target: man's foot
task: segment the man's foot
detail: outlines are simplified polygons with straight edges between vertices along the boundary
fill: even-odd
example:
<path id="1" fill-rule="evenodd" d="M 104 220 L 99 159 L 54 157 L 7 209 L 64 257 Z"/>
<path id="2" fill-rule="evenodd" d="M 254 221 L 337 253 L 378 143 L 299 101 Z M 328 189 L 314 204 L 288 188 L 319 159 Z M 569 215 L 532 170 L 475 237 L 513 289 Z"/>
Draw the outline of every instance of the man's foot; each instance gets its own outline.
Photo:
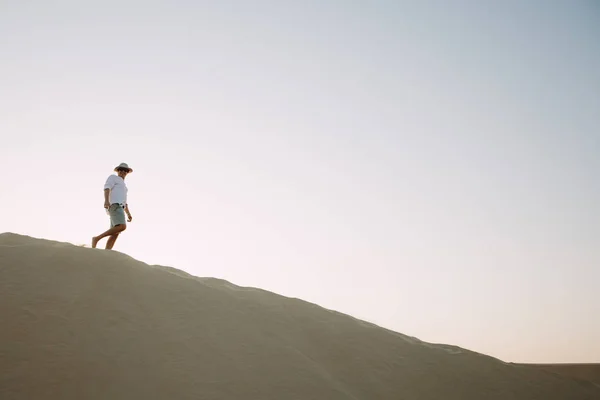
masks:
<path id="1" fill-rule="evenodd" d="M 92 240 L 92 246 L 90 247 L 95 248 L 96 248 L 97 244 L 99 240 L 97 237 L 93 237 Z"/>

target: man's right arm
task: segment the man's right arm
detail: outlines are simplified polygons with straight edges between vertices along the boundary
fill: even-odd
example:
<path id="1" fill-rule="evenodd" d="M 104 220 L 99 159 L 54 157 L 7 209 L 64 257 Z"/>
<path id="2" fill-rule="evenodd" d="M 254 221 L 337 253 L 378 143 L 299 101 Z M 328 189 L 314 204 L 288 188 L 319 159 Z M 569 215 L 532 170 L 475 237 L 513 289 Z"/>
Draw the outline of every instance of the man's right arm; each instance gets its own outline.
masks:
<path id="1" fill-rule="evenodd" d="M 104 189 L 104 208 L 108 209 L 110 206 L 109 196 L 110 194 L 110 189 Z"/>
<path id="2" fill-rule="evenodd" d="M 110 206 L 110 202 L 109 198 L 111 189 L 114 187 L 114 175 L 112 175 L 108 177 L 104 186 L 104 208 L 108 209 Z"/>

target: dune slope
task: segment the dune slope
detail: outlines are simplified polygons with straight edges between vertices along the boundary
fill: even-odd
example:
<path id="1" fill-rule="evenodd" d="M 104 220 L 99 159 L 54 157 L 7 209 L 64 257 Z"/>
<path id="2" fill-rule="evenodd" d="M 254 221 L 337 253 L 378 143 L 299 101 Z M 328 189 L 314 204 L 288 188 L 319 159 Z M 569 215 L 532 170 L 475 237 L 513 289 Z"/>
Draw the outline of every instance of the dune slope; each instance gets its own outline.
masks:
<path id="1" fill-rule="evenodd" d="M 572 364 L 565 363 L 561 364 L 520 364 L 532 368 L 544 370 L 548 372 L 562 375 L 577 379 L 590 381 L 600 385 L 600 364 L 591 364 L 587 363 L 581 364 Z"/>
<path id="2" fill-rule="evenodd" d="M 121 253 L 87 248 L 11 234 L 1 234 L 0 243 L 0 398 L 4 400 L 39 399 L 52 400 L 229 399 L 321 399 L 326 400 L 429 399 L 600 400 L 600 387 L 596 384 L 526 367 L 504 363 L 496 359 L 452 346 L 430 344 L 300 300 L 288 298 L 257 289 L 239 287 L 222 280 L 197 278 L 175 269 L 144 264 Z"/>

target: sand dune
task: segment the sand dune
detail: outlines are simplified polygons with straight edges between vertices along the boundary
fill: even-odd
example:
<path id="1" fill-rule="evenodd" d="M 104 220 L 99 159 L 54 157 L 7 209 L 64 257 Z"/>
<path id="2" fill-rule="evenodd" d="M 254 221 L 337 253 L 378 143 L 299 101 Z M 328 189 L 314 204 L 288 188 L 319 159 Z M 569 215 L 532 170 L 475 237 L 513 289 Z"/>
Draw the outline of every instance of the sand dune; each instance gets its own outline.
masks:
<path id="1" fill-rule="evenodd" d="M 564 363 L 562 364 L 521 364 L 521 365 L 539 369 L 569 377 L 593 382 L 600 385 L 600 364 L 583 363 L 581 364 Z"/>
<path id="2" fill-rule="evenodd" d="M 496 359 L 452 346 L 429 344 L 309 303 L 256 289 L 239 287 L 221 280 L 197 278 L 171 268 L 147 265 L 120 253 L 86 248 L 10 234 L 1 234 L 0 244 L 0 399 L 5 400 L 117 400 L 154 399 L 267 400 L 321 399 L 326 400 L 429 399 L 600 400 L 600 385 L 524 366 L 504 363 Z"/>

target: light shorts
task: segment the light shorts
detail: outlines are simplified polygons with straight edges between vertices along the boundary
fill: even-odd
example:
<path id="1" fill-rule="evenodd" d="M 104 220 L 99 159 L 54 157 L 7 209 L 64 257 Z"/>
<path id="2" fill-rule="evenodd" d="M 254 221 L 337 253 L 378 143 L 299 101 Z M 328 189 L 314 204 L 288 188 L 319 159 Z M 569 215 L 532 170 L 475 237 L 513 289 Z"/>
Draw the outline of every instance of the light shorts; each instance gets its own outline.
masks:
<path id="1" fill-rule="evenodd" d="M 110 219 L 110 224 L 111 228 L 117 225 L 126 224 L 126 221 L 124 209 L 120 204 L 115 203 L 110 205 L 109 210 L 108 208 Z"/>

